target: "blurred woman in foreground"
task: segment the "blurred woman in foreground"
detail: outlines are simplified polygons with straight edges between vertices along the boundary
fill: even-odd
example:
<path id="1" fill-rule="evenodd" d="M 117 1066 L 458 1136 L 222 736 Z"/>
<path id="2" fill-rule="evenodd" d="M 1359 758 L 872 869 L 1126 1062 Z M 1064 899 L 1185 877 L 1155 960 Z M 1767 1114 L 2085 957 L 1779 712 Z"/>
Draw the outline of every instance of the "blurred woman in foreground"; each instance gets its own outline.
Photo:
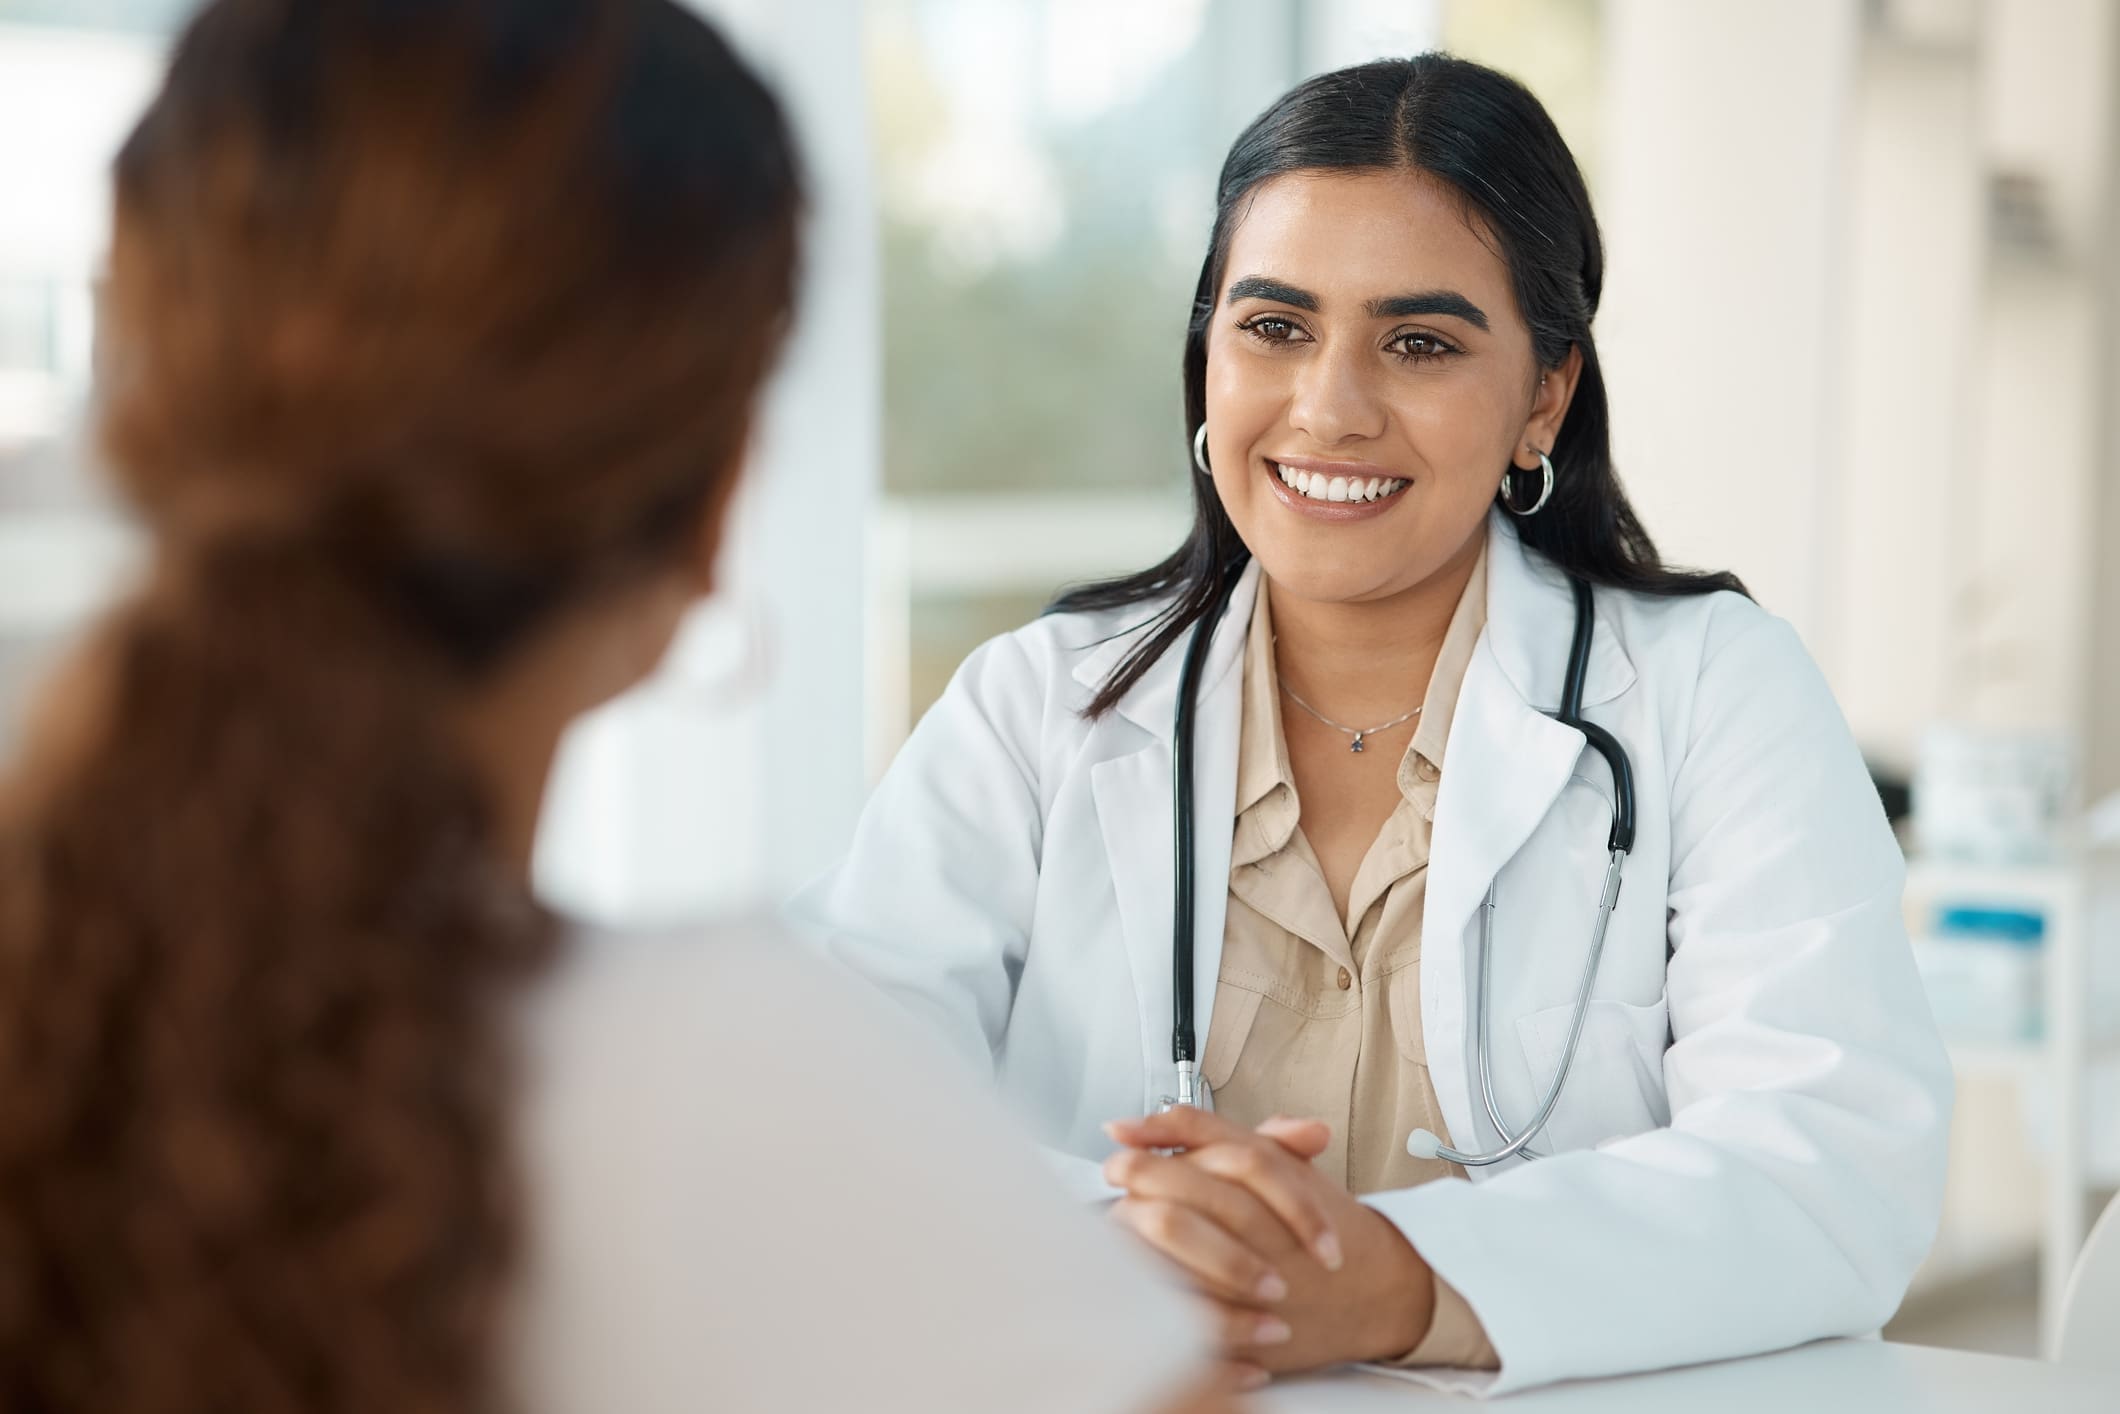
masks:
<path id="1" fill-rule="evenodd" d="M 164 90 L 119 155 L 102 432 L 121 487 L 153 539 L 152 570 L 56 685 L 0 807 L 0 1406 L 12 1411 L 425 1411 L 490 1409 L 1138 1409 L 1179 1397 L 1197 1349 L 1188 1315 L 1090 1221 L 1038 1203 L 1039 1163 L 994 1136 L 1002 1121 L 846 983 L 757 938 L 589 939 L 534 904 L 526 876 L 542 787 L 563 728 L 654 669 L 687 607 L 707 591 L 756 396 L 789 322 L 801 195 L 790 138 L 776 102 L 706 25 L 670 1 L 219 0 L 183 36 Z"/>

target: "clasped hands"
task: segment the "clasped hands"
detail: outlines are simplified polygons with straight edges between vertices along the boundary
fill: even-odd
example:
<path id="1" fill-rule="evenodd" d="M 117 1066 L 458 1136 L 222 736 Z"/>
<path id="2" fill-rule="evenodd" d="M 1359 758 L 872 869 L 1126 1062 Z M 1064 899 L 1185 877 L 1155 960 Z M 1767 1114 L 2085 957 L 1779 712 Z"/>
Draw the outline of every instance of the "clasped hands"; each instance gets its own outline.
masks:
<path id="1" fill-rule="evenodd" d="M 1104 1179 L 1125 1194 L 1111 1206 L 1112 1217 L 1176 1266 L 1214 1310 L 1223 1355 L 1245 1386 L 1263 1384 L 1270 1374 L 1402 1356 L 1420 1343 L 1432 1322 L 1436 1287 L 1429 1267 L 1393 1225 L 1312 1165 L 1330 1142 L 1330 1128 L 1321 1121 L 1277 1118 L 1248 1131 L 1203 1110 L 1185 1107 L 1106 1125 L 1106 1133 L 1122 1147 L 1104 1163 Z"/>

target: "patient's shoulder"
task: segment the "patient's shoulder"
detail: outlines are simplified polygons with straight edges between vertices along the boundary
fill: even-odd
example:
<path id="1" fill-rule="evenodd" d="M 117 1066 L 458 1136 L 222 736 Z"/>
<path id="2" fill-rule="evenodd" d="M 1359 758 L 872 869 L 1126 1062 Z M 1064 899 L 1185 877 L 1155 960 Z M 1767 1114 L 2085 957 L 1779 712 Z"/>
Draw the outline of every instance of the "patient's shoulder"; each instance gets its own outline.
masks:
<path id="1" fill-rule="evenodd" d="M 1009 1115 L 903 1012 L 848 972 L 802 950 L 767 923 L 743 923 L 656 933 L 576 932 L 569 955 L 527 1006 L 521 1150 L 528 1225 L 514 1358 L 531 1409 L 866 1408 L 876 1411 L 1075 1411 L 1129 1407 L 1184 1375 L 1199 1337 L 1184 1302 L 1161 1288 L 1108 1228 L 1066 1204 Z M 1047 1368 L 1056 1351 L 1099 1350 L 1101 1359 L 1026 1392 L 1022 1371 Z"/>
<path id="2" fill-rule="evenodd" d="M 526 1019 L 528 1059 L 534 1082 L 546 1089 L 620 1083 L 630 1079 L 698 1079 L 736 1063 L 752 1074 L 772 1057 L 786 1060 L 820 1050 L 819 1027 L 839 1045 L 860 1045 L 882 1023 L 862 980 L 820 959 L 763 918 L 653 930 L 572 929 L 560 963 L 529 1000 Z M 717 1085 L 716 1095 L 729 1099 L 735 1087 Z"/>

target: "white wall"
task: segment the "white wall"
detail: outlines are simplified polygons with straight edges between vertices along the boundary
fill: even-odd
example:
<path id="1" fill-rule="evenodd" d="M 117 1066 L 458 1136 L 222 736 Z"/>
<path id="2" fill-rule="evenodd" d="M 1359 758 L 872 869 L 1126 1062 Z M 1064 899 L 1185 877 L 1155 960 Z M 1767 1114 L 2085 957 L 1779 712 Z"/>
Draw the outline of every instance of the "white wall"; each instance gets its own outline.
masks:
<path id="1" fill-rule="evenodd" d="M 1815 340 L 1840 348 L 1844 414 L 1829 445 L 1827 513 L 1839 519 L 1836 624 L 1828 670 L 1855 732 L 1871 750 L 1903 769 L 1911 766 L 1921 721 L 1953 711 L 1955 677 L 1966 668 L 1956 626 L 1958 567 L 1972 524 L 1971 394 L 1977 365 L 1985 195 L 1979 162 L 1975 77 L 1969 49 L 1878 42 L 1868 47 L 1851 117 L 1844 315 Z"/>
<path id="2" fill-rule="evenodd" d="M 663 678 L 578 726 L 555 774 L 538 861 L 540 891 L 560 906 L 609 923 L 662 921 L 775 900 L 824 867 L 848 839 L 863 797 L 861 600 L 863 535 L 878 490 L 880 453 L 877 277 L 858 0 L 810 0 L 796 7 L 764 0 L 717 0 L 704 4 L 778 87 L 802 133 L 813 201 L 800 322 L 759 433 L 753 470 L 728 546 L 727 589 L 695 620 Z M 748 646 L 761 651 L 763 680 L 752 687 L 741 681 Z"/>
<path id="3" fill-rule="evenodd" d="M 1969 553 L 1982 589 L 2010 586 L 2006 618 L 2014 651 L 2007 676 L 1986 686 L 1973 703 L 1977 721 L 2050 727 L 2070 733 L 2095 760 L 2117 725 L 2092 715 L 2091 683 L 2120 652 L 2120 617 L 2093 615 L 2100 502 L 2113 495 L 2114 453 L 2100 444 L 2110 429 L 2101 395 L 2110 376 L 2099 301 L 2120 266 L 2114 217 L 2113 87 L 2120 74 L 2120 15 L 2107 0 L 1988 0 L 1980 76 L 1984 153 L 1992 168 L 2035 184 L 2043 241 L 1998 243 L 1988 271 L 1980 352 L 1986 363 L 1978 440 L 1982 494 Z M 2120 787 L 2120 779 L 2089 780 L 2092 792 Z"/>
<path id="4" fill-rule="evenodd" d="M 1840 0 L 1796 0 L 1770 5 L 1673 5 L 1664 0 L 1612 0 L 1606 9 L 1607 65 L 1601 212 L 1609 264 L 1598 328 L 1612 402 L 1615 455 L 1625 483 L 1666 557 L 1679 563 L 1736 570 L 1768 606 L 1792 620 L 1820 656 L 1831 656 L 1833 582 L 1828 489 L 1841 358 L 1834 332 L 1843 291 L 1838 253 L 1847 119 L 1857 44 L 1857 8 Z"/>
<path id="5" fill-rule="evenodd" d="M 2098 310 L 2114 279 L 2112 93 L 2119 14 L 2103 0 L 2053 0 L 1673 6 L 1657 0 L 1613 0 L 1608 9 L 1606 178 L 1600 199 L 1611 263 L 1599 333 L 1612 385 L 1616 457 L 1645 520 L 1670 559 L 1739 571 L 1766 605 L 1794 622 L 1823 666 L 1866 749 L 1899 767 L 1911 766 L 1923 728 L 1937 720 L 2064 733 L 2100 761 L 2091 790 L 2120 787 L 2120 579 L 2100 568 L 2098 529 L 2113 491 L 2112 425 L 2100 406 L 2113 355 Z M 2044 238 L 2015 241 L 1989 207 L 1996 173 L 2026 181 Z"/>

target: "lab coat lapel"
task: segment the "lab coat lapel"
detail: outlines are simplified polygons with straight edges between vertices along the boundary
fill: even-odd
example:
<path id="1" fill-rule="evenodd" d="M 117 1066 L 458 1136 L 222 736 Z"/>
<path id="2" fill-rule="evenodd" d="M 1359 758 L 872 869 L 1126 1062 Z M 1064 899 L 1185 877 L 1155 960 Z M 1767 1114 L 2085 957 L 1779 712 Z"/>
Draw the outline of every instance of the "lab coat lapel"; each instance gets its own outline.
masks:
<path id="1" fill-rule="evenodd" d="M 1552 720 L 1545 709 L 1557 706 L 1573 624 L 1573 599 L 1564 576 L 1523 548 L 1512 526 L 1497 519 L 1489 545 L 1488 623 L 1466 675 L 1445 747 L 1431 851 L 1423 924 L 1424 1037 L 1440 1105 L 1455 1141 L 1483 1145 L 1493 1141 L 1484 1124 L 1476 1127 L 1467 1048 L 1473 927 L 1489 884 L 1527 841 L 1560 796 L 1585 746 L 1581 734 Z M 1586 683 L 1585 710 L 1619 695 L 1635 680 L 1632 665 L 1605 615 L 1599 613 Z"/>
<path id="2" fill-rule="evenodd" d="M 1148 1102 L 1171 1089 L 1173 849 L 1173 732 L 1185 643 L 1181 638 L 1121 700 L 1107 730 L 1127 732 L 1136 740 L 1090 768 L 1092 789 L 1139 1007 Z M 1255 564 L 1246 570 L 1217 629 L 1201 681 L 1194 736 L 1195 1018 L 1199 1046 L 1205 1047 L 1219 967 L 1233 832 L 1239 711 L 1239 665 L 1258 580 Z M 1133 641 L 1130 634 L 1085 657 L 1074 673 L 1078 681 L 1093 689 Z"/>

